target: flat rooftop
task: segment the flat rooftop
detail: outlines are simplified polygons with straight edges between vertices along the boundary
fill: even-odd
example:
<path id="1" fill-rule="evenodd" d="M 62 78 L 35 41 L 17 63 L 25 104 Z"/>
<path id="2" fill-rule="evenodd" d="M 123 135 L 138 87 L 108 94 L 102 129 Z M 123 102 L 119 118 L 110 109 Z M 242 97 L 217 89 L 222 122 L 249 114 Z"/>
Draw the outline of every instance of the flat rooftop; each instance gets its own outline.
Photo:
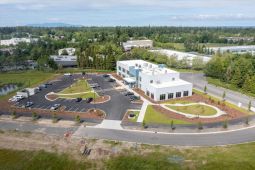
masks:
<path id="1" fill-rule="evenodd" d="M 188 82 L 181 79 L 176 80 L 172 81 L 171 81 L 159 83 L 154 83 L 149 85 L 155 88 L 162 88 L 175 87 L 184 85 L 188 85 L 192 84 Z"/>
<path id="2" fill-rule="evenodd" d="M 141 69 L 141 72 L 145 74 L 156 75 L 172 73 L 179 73 L 175 71 L 167 68 L 160 68 L 159 65 L 155 64 L 142 60 L 126 60 L 124 61 L 117 61 L 120 63 L 124 65 L 133 66 L 138 69 Z"/>

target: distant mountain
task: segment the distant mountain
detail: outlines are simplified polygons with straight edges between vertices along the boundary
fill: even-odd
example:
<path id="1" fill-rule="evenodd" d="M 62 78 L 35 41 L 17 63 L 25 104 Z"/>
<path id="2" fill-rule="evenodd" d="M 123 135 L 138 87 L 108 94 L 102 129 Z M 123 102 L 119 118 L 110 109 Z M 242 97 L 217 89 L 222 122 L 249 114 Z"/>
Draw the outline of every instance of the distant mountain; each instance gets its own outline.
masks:
<path id="1" fill-rule="evenodd" d="M 82 27 L 82 25 L 75 25 L 63 23 L 43 23 L 39 24 L 29 24 L 25 26 L 34 27 Z"/>

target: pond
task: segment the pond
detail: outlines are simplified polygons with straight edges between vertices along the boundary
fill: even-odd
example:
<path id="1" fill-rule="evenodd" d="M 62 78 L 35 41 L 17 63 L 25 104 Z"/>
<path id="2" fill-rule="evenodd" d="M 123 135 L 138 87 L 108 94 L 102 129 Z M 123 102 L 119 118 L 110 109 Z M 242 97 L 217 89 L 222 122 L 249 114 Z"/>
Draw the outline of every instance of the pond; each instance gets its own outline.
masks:
<path id="1" fill-rule="evenodd" d="M 7 94 L 18 89 L 18 86 L 14 84 L 9 84 L 5 85 L 1 87 L 0 88 L 0 96 L 6 95 Z"/>

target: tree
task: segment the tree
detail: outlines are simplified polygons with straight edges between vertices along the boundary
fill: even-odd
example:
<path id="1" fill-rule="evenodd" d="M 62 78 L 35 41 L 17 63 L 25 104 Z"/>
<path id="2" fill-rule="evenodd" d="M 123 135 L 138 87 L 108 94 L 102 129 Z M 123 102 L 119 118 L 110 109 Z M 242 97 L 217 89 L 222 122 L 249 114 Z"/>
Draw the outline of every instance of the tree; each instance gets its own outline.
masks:
<path id="1" fill-rule="evenodd" d="M 64 49 L 61 54 L 62 55 L 68 55 L 68 53 L 66 49 Z"/>
<path id="2" fill-rule="evenodd" d="M 251 111 L 252 104 L 251 101 L 249 101 L 248 106 L 248 111 Z"/>
<path id="3" fill-rule="evenodd" d="M 205 84 L 204 89 L 204 93 L 207 94 L 207 86 Z"/>
<path id="4" fill-rule="evenodd" d="M 222 95 L 222 100 L 224 101 L 226 97 L 226 92 L 224 91 Z"/>
<path id="5" fill-rule="evenodd" d="M 52 117 L 52 121 L 53 123 L 57 123 L 58 119 L 57 114 L 55 113 L 53 113 Z"/>
<path id="6" fill-rule="evenodd" d="M 38 116 L 36 112 L 34 112 L 33 111 L 32 116 L 33 121 L 37 120 L 38 118 Z"/>

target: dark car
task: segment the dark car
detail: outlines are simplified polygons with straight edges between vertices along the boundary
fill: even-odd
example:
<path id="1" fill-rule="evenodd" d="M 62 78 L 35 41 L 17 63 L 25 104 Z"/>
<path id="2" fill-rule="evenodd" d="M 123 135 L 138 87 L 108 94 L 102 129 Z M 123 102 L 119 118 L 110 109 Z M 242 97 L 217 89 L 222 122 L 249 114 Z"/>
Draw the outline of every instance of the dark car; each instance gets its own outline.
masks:
<path id="1" fill-rule="evenodd" d="M 101 86 L 97 84 L 93 84 L 89 86 L 92 88 L 97 88 Z"/>
<path id="2" fill-rule="evenodd" d="M 44 84 L 47 86 L 50 85 L 54 85 L 52 83 L 49 82 Z"/>
<path id="3" fill-rule="evenodd" d="M 93 100 L 93 98 L 86 98 L 85 101 L 87 103 L 91 103 Z"/>
<path id="4" fill-rule="evenodd" d="M 134 95 L 134 93 L 133 92 L 129 92 L 129 91 L 123 94 L 126 96 Z"/>
<path id="5" fill-rule="evenodd" d="M 76 102 L 78 102 L 82 101 L 82 98 L 78 97 L 80 98 L 76 98 Z"/>
<path id="6" fill-rule="evenodd" d="M 103 75 L 104 78 L 107 78 L 111 75 L 106 74 Z"/>
<path id="7" fill-rule="evenodd" d="M 130 101 L 138 100 L 140 98 L 134 95 L 130 95 L 129 98 L 130 96 Z"/>
<path id="8" fill-rule="evenodd" d="M 116 80 L 111 78 L 107 81 L 110 82 L 116 82 Z"/>

